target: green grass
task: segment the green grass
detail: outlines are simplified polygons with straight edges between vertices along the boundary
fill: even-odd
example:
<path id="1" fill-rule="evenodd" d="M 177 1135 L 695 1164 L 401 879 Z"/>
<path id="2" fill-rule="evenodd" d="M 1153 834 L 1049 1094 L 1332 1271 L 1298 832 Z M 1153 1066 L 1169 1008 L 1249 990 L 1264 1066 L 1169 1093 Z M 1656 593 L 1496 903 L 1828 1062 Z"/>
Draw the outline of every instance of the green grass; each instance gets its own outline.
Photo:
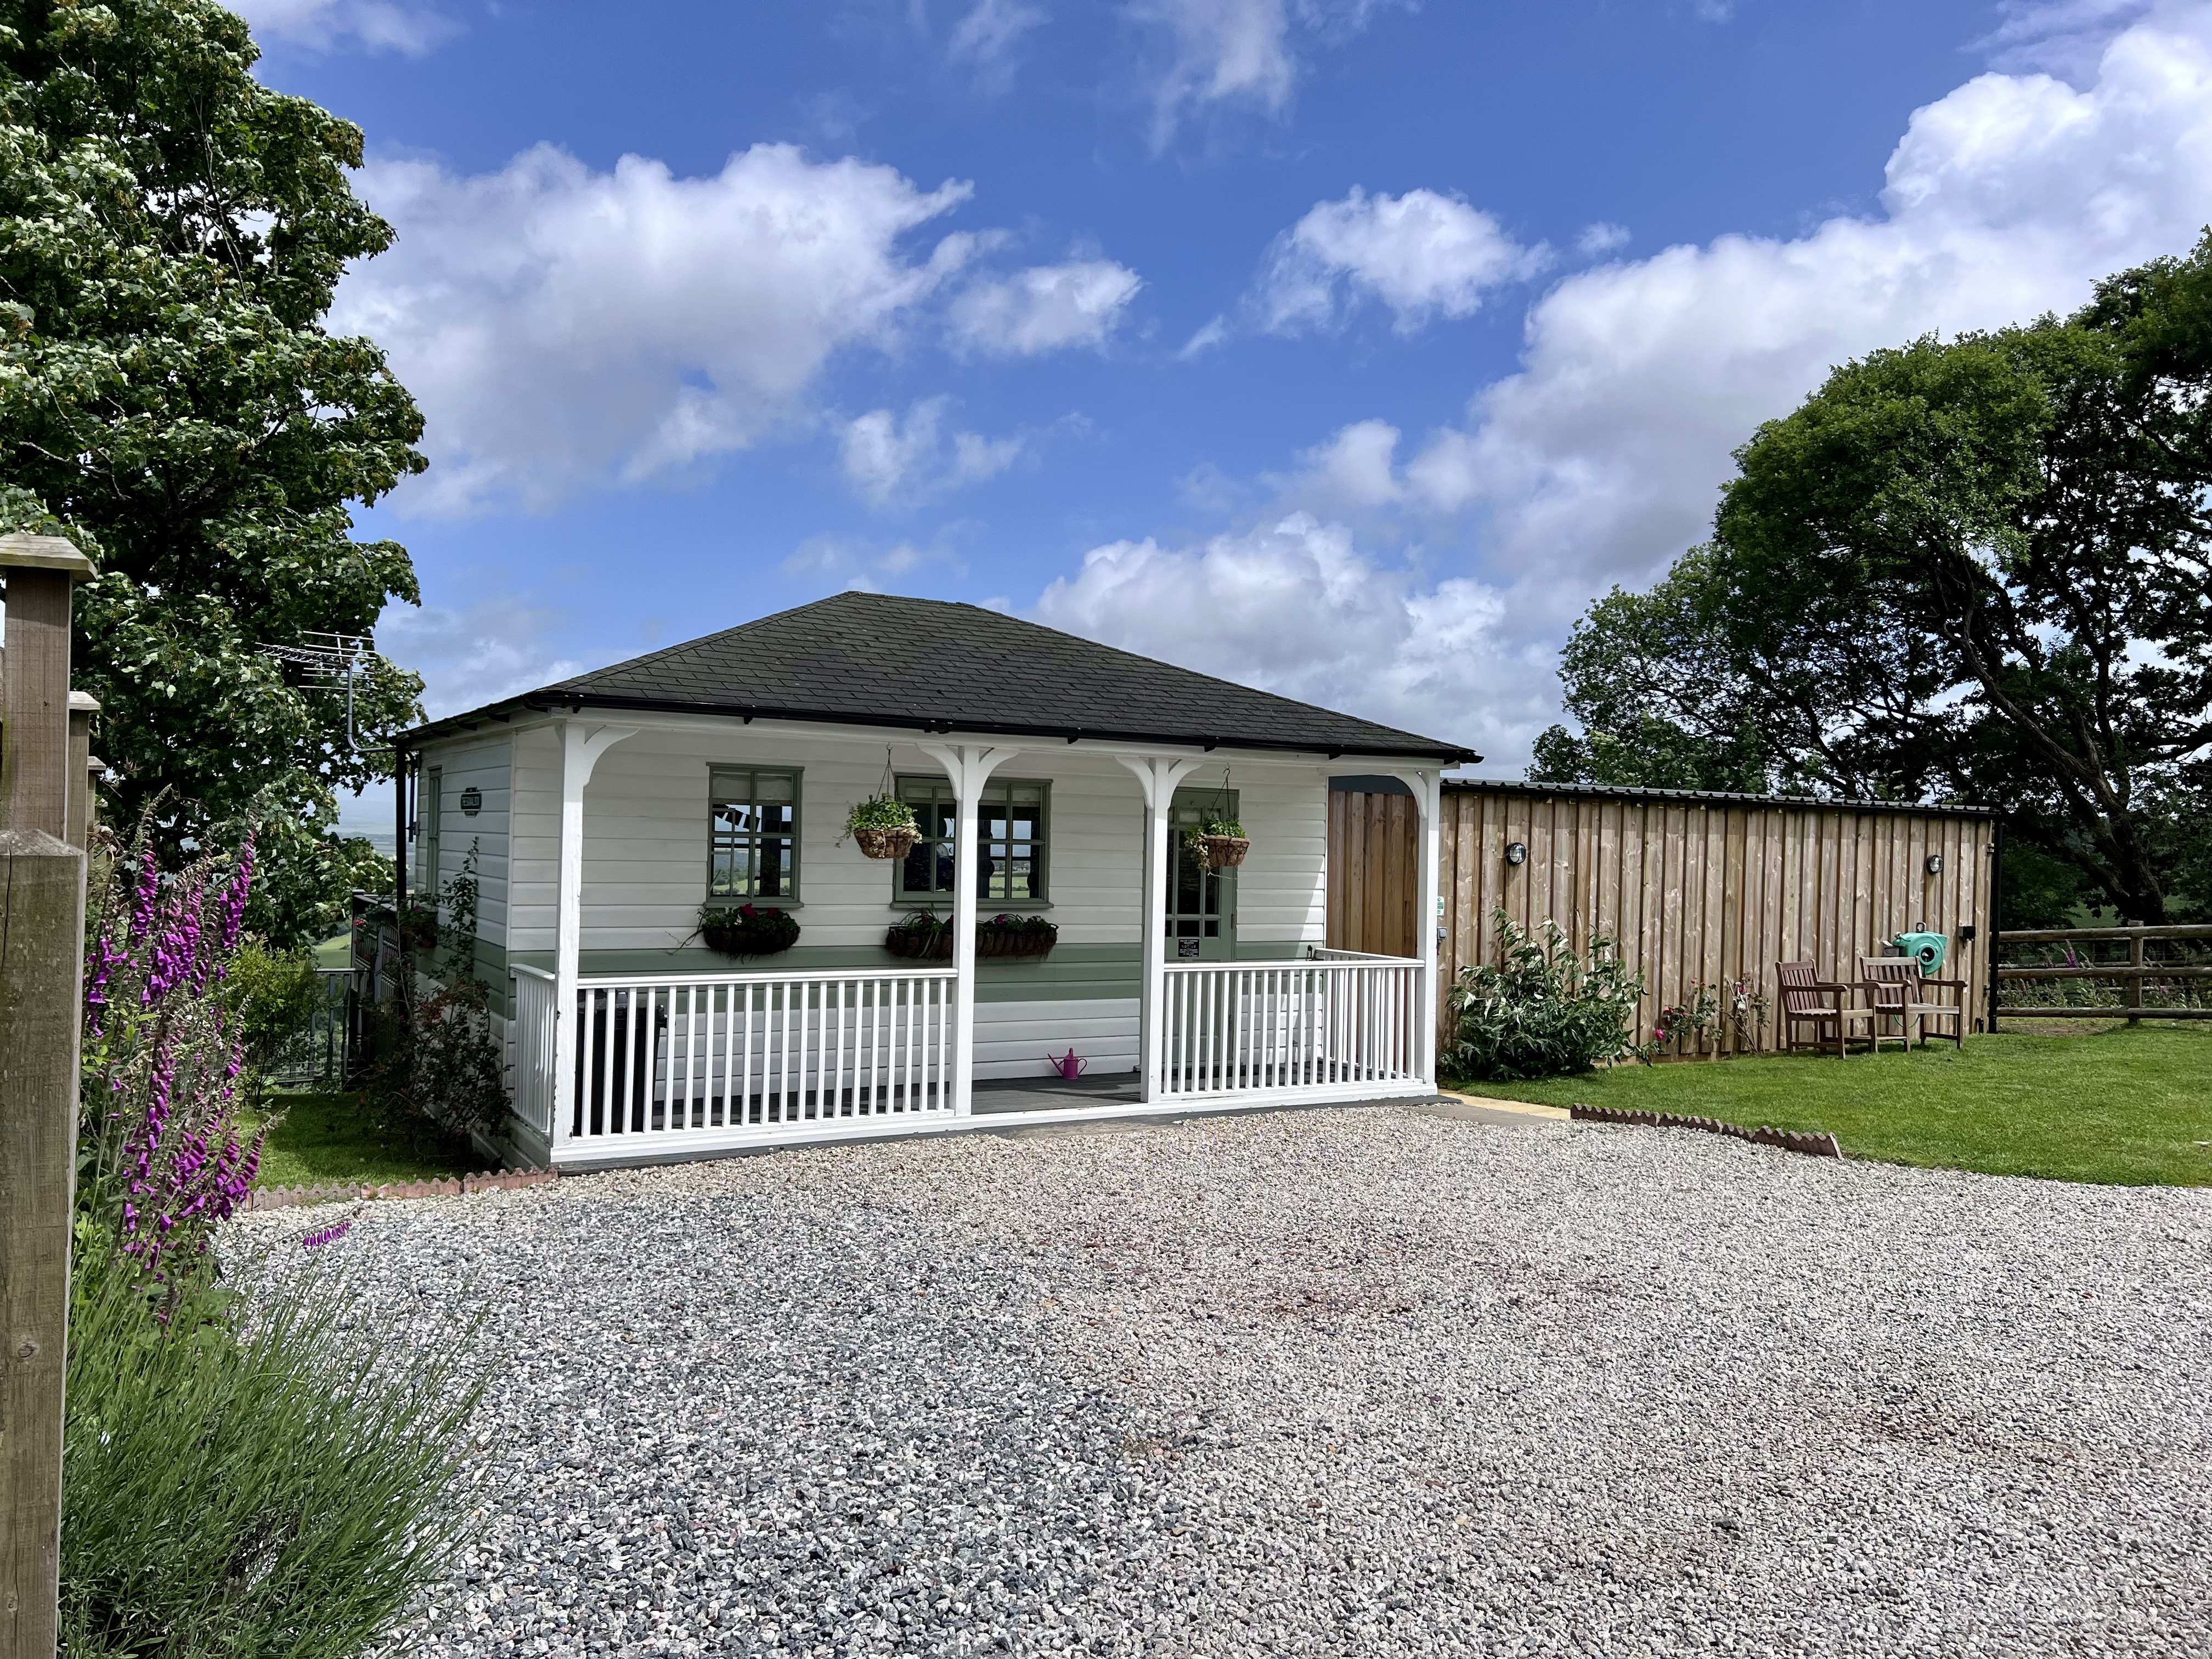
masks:
<path id="1" fill-rule="evenodd" d="M 275 1120 L 255 1184 L 263 1187 L 287 1187 L 334 1182 L 380 1184 L 447 1177 L 483 1169 L 486 1160 L 467 1150 L 381 1133 L 348 1094 L 286 1093 L 271 1096 L 267 1116 Z"/>
<path id="2" fill-rule="evenodd" d="M 1580 1103 L 1707 1116 L 1747 1126 L 1836 1133 L 1848 1155 L 1917 1165 L 2105 1183 L 2212 1186 L 2212 1022 L 2172 1023 L 1968 1036 L 1963 1053 L 1947 1044 L 1873 1056 L 1795 1055 L 1618 1067 L 1587 1076 L 1538 1082 L 1454 1084 L 1462 1093 L 1560 1106 Z"/>

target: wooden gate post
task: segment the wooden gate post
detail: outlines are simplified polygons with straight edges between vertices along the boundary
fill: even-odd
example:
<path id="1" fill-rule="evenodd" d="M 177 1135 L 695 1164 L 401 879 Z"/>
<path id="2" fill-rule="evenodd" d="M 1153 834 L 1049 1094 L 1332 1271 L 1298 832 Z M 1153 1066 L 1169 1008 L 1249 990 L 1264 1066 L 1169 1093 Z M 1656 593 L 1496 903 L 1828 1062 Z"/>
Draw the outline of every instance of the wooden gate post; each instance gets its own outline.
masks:
<path id="1" fill-rule="evenodd" d="M 57 1646 L 65 1360 L 78 1078 L 85 854 L 66 843 L 71 797 L 85 785 L 82 763 L 71 775 L 69 711 L 70 588 L 91 567 L 70 543 L 53 537 L 0 537 L 0 569 L 7 578 L 4 672 L 0 678 L 0 1659 L 53 1659 Z"/>

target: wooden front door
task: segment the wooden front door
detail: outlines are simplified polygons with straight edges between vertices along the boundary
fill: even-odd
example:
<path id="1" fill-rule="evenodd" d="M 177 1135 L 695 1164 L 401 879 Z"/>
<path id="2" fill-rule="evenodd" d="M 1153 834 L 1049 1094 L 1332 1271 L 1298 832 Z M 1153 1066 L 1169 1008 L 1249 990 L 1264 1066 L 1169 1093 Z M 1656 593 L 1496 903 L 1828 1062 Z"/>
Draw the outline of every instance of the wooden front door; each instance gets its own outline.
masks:
<path id="1" fill-rule="evenodd" d="M 1237 818 L 1237 793 L 1212 789 L 1177 789 L 1170 810 L 1170 861 L 1166 927 L 1168 960 L 1232 960 L 1235 957 L 1237 871 L 1204 872 L 1195 854 L 1184 845 L 1184 833 L 1211 818 Z"/>

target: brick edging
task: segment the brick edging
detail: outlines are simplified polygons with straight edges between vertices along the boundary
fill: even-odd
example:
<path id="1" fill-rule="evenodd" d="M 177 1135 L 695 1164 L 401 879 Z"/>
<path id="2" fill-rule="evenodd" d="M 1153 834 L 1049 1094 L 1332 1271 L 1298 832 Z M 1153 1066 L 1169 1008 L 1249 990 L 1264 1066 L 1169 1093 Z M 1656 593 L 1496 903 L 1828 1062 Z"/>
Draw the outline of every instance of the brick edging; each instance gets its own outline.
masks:
<path id="1" fill-rule="evenodd" d="M 556 1170 L 550 1169 L 482 1172 L 447 1179 L 382 1184 L 328 1183 L 318 1185 L 251 1189 L 245 1208 L 250 1212 L 343 1201 L 416 1199 L 460 1195 L 493 1190 L 509 1190 L 550 1183 L 557 1178 Z"/>
<path id="2" fill-rule="evenodd" d="M 1844 1155 L 1833 1132 L 1790 1132 L 1766 1127 L 1753 1128 L 1704 1117 L 1575 1103 L 1569 1109 L 1573 1121 L 1692 1129 L 1723 1135 L 1806 1155 L 1840 1158 Z"/>

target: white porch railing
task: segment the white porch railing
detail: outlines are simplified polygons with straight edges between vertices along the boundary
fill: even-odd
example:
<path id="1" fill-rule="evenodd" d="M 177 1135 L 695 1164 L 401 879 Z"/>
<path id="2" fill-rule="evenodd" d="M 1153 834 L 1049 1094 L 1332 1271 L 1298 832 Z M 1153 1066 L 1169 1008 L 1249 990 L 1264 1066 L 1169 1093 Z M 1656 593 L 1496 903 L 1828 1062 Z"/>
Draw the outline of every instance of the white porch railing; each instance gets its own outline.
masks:
<path id="1" fill-rule="evenodd" d="M 1180 1099 L 1261 1094 L 1274 1098 L 1339 1097 L 1364 1091 L 1391 1094 L 1424 1085 L 1419 1031 L 1422 963 L 1416 959 L 1330 953 L 1330 958 L 1270 965 L 1233 963 L 1173 963 L 1165 967 L 1165 1041 L 1161 1083 L 1162 1097 Z"/>
<path id="2" fill-rule="evenodd" d="M 811 1136 L 832 1127 L 892 1127 L 893 1121 L 950 1118 L 956 1105 L 951 1062 L 955 973 L 934 969 L 857 972 L 827 970 L 770 975 L 583 976 L 579 985 L 573 1098 L 551 1134 L 555 1158 L 584 1160 L 659 1150 L 702 1149 Z M 524 1018 L 519 994 L 518 1022 L 536 1051 L 516 1065 L 519 1112 L 539 1066 L 549 1086 L 552 1073 L 550 1020 L 538 1030 Z"/>
<path id="3" fill-rule="evenodd" d="M 551 975 L 536 968 L 517 965 L 511 969 L 514 994 L 514 1019 L 509 1034 L 514 1056 L 514 1105 L 517 1116 L 541 1135 L 550 1138 L 555 1105 L 555 981 Z"/>

